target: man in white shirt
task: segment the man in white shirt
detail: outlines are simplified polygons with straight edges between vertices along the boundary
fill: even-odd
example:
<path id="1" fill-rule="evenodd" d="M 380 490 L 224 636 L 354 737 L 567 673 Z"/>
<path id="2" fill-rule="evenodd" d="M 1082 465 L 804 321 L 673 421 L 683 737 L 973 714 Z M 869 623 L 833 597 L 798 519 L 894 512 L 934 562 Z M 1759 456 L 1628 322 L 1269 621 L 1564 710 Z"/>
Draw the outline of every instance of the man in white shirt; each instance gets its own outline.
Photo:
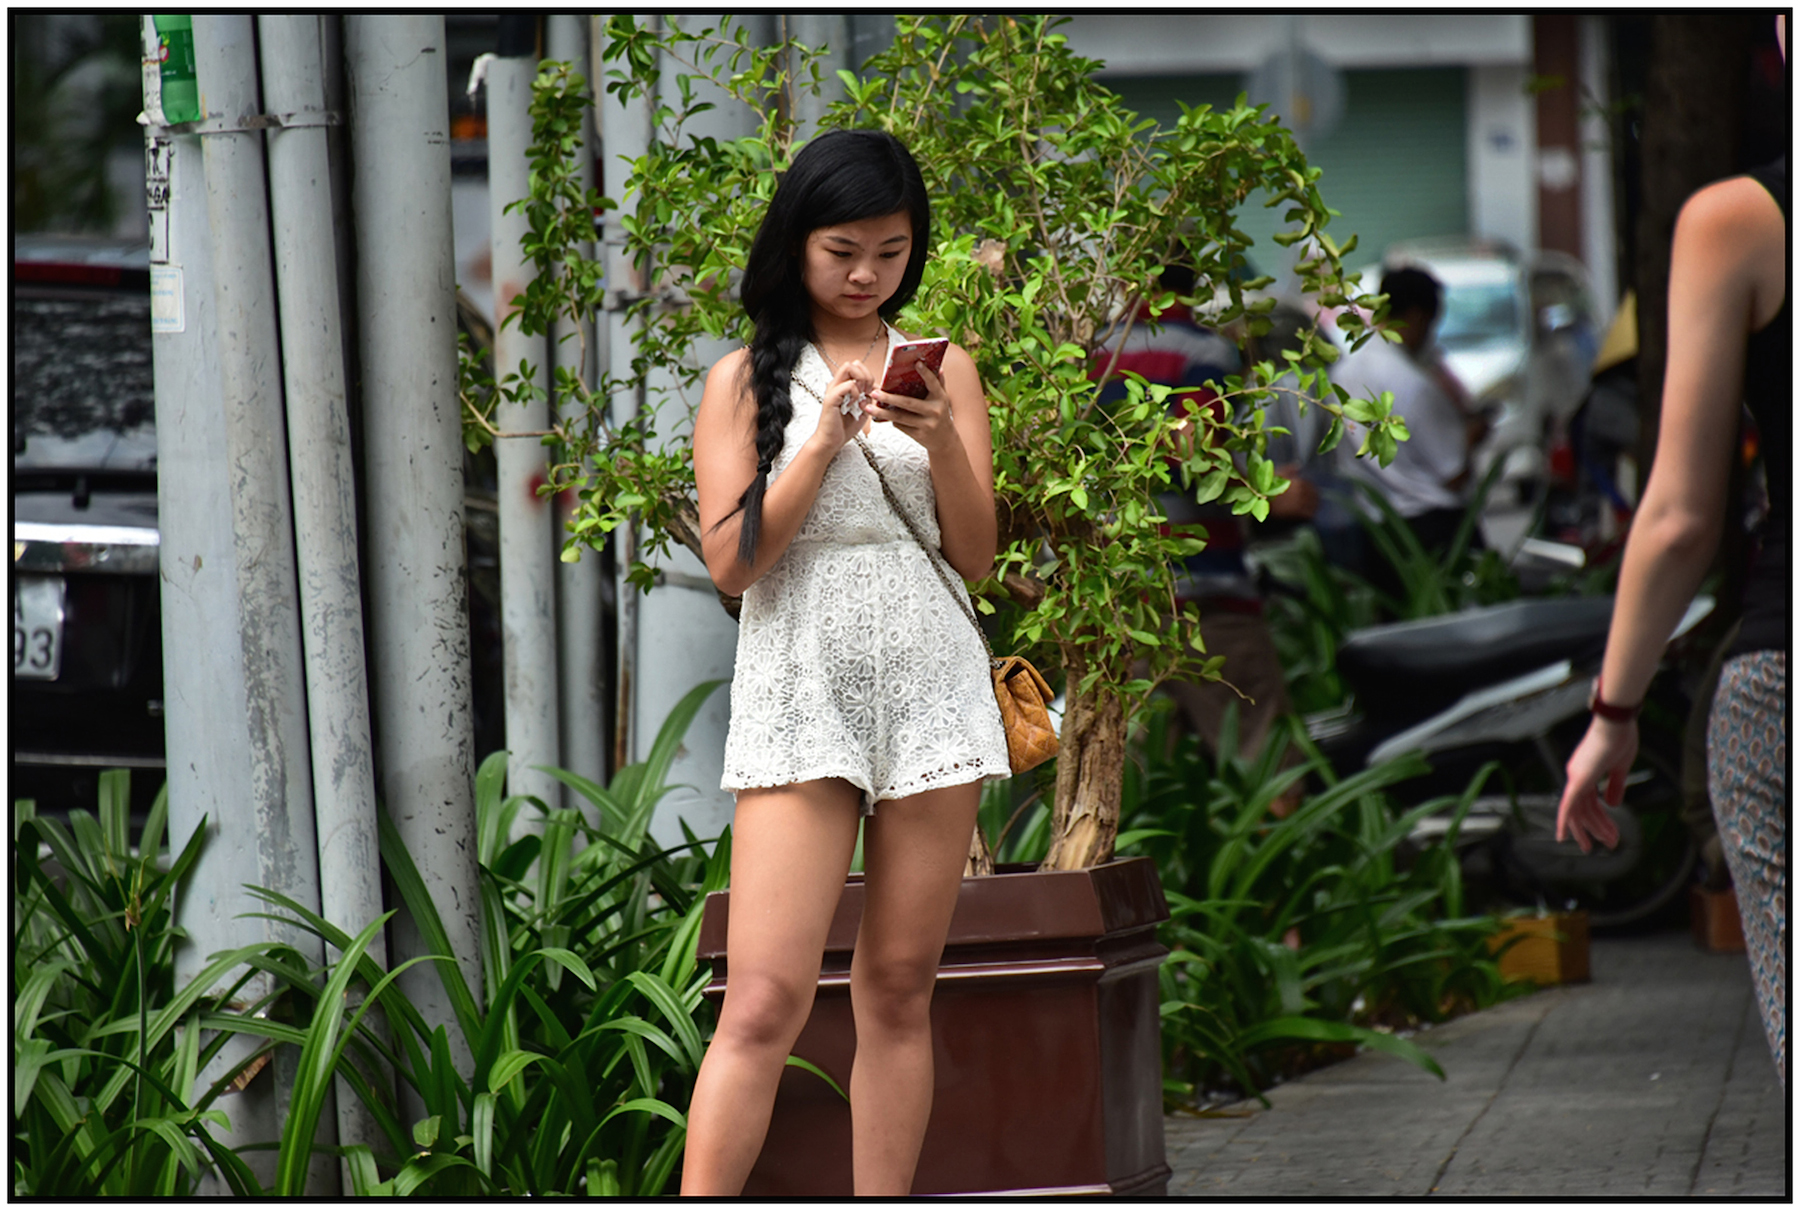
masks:
<path id="1" fill-rule="evenodd" d="M 1472 450 L 1486 429 L 1485 422 L 1472 412 L 1463 389 L 1439 358 L 1430 338 L 1440 310 L 1442 289 L 1436 279 L 1420 269 L 1404 268 L 1385 273 L 1379 290 L 1389 297 L 1389 323 L 1402 339 L 1396 344 L 1377 338 L 1340 360 L 1331 377 L 1354 397 L 1372 398 L 1387 390 L 1394 395 L 1393 411 L 1405 420 L 1410 437 L 1399 444 L 1392 464 L 1382 468 L 1374 459 L 1353 457 L 1365 436 L 1364 427 L 1350 421 L 1337 451 L 1341 475 L 1371 484 L 1411 526 L 1426 551 L 1442 550 L 1450 544 L 1463 518 Z M 1397 578 L 1379 555 L 1367 560 L 1367 573 L 1378 588 L 1397 589 Z M 1374 521 L 1378 511 L 1359 498 L 1356 504 Z"/>

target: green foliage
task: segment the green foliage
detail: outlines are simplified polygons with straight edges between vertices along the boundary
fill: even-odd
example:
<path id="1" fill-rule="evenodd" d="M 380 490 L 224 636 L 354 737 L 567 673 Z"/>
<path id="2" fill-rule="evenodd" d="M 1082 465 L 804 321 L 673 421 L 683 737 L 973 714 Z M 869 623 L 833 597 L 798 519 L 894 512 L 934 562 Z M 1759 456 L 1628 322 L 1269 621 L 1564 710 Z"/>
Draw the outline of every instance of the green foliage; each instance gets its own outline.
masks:
<path id="1" fill-rule="evenodd" d="M 989 396 L 994 434 L 997 503 L 1005 525 L 1002 553 L 985 593 L 1009 589 L 1026 610 L 1017 627 L 1021 640 L 1060 647 L 1072 694 L 1119 693 L 1131 704 L 1166 675 L 1207 676 L 1197 609 L 1175 601 L 1170 568 L 1201 545 L 1192 535 L 1165 532 L 1156 496 L 1177 486 L 1261 519 L 1283 483 L 1266 460 L 1258 408 L 1276 374 L 1268 365 L 1226 383 L 1230 413 L 1200 418 L 1200 439 L 1182 441 L 1163 389 L 1132 381 L 1123 402 L 1102 407 L 1097 392 L 1109 369 L 1096 354 L 1143 302 L 1157 313 L 1179 301 L 1196 305 L 1213 325 L 1264 330 L 1270 301 L 1246 302 L 1246 255 L 1250 240 L 1228 223 L 1235 206 L 1261 188 L 1288 208 L 1286 242 L 1310 245 L 1298 266 L 1305 290 L 1320 297 L 1346 297 L 1317 177 L 1283 128 L 1249 105 L 1185 110 L 1172 130 L 1141 120 L 1094 79 L 1099 64 L 1070 52 L 1054 18 L 901 18 L 894 46 L 872 59 L 829 118 L 834 126 L 882 126 L 906 140 L 925 172 L 941 237 L 908 321 L 914 328 L 952 335 L 974 356 Z M 1332 351 L 1311 336 L 1296 358 L 1303 386 L 1341 410 L 1323 375 Z M 1178 258 L 1195 267 L 1198 294 L 1185 298 L 1159 286 L 1160 268 Z M 1134 682 L 1130 665 L 1141 655 L 1149 660 L 1148 677 Z"/>
<path id="2" fill-rule="evenodd" d="M 110 231 L 122 213 L 121 197 L 108 179 L 110 157 L 121 151 L 140 153 L 144 136 L 135 119 L 143 105 L 140 18 L 134 13 L 115 12 L 78 17 L 64 13 L 18 13 L 12 25 L 12 146 L 13 150 L 12 221 L 15 231 Z"/>
<path id="3" fill-rule="evenodd" d="M 1497 461 L 1471 502 L 1450 545 L 1437 555 L 1425 550 L 1410 525 L 1379 492 L 1359 482 L 1354 489 L 1379 515 L 1376 520 L 1358 513 L 1373 559 L 1387 559 L 1396 569 L 1401 588 L 1399 598 L 1381 591 L 1353 571 L 1327 560 L 1316 533 L 1308 526 L 1280 545 L 1259 547 L 1254 556 L 1287 591 L 1271 594 L 1265 606 L 1271 634 L 1288 681 L 1291 702 L 1301 714 L 1340 708 L 1349 696 L 1336 671 L 1337 650 L 1350 632 L 1386 621 L 1401 621 L 1436 616 L 1518 599 L 1521 585 L 1498 551 L 1470 548 L 1487 496 L 1501 468 Z"/>
<path id="4" fill-rule="evenodd" d="M 1050 848 L 1052 815 L 1048 803 L 1054 778 L 1054 766 L 1052 762 L 1025 776 L 983 785 L 978 827 L 987 839 L 997 864 L 1008 865 L 1038 864 Z"/>
<path id="5" fill-rule="evenodd" d="M 1407 522 L 1378 490 L 1359 482 L 1354 486 L 1365 501 L 1380 514 L 1378 521 L 1358 514 L 1375 558 L 1384 558 L 1397 570 L 1402 587 L 1401 598 L 1378 595 L 1389 616 L 1402 621 L 1440 615 L 1515 599 L 1521 594 L 1518 582 L 1497 550 L 1471 548 L 1488 495 L 1503 469 L 1503 460 L 1496 460 L 1467 506 L 1452 542 L 1439 554 L 1427 552 Z"/>
<path id="6" fill-rule="evenodd" d="M 236 1195 L 302 1195 L 335 1077 L 373 1112 L 383 1142 L 337 1147 L 357 1195 L 512 1196 L 567 1194 L 653 1196 L 666 1191 L 685 1143 L 685 1111 L 710 1025 L 701 992 L 711 976 L 694 958 L 705 895 L 727 883 L 730 835 L 661 849 L 647 833 L 676 751 L 715 681 L 691 690 L 666 720 L 645 762 L 620 770 L 607 787 L 551 768 L 588 803 L 594 816 L 503 793 L 506 753 L 490 755 L 476 777 L 483 923 L 482 988 L 469 988 L 423 880 L 390 822 L 381 819 L 381 851 L 390 879 L 434 954 L 384 970 L 367 951 L 391 913 L 353 936 L 296 901 L 256 888 L 272 919 L 326 941 L 337 956 L 321 967 L 288 943 L 257 944 L 217 954 L 185 988 L 175 990 L 170 894 L 200 856 L 202 829 L 172 863 L 157 856 L 166 818 L 166 791 L 150 813 L 138 854 L 127 846 L 127 773 L 104 773 L 99 818 L 76 811 L 67 830 L 19 802 L 14 827 L 14 1194 L 26 1197 L 191 1196 L 202 1173 L 218 1171 Z M 265 1191 L 240 1157 L 213 1136 L 228 1120 L 212 1105 L 232 1081 L 278 1046 L 295 1047 L 299 1058 L 281 1138 L 258 1146 L 276 1149 L 274 1185 Z M 396 979 L 415 964 L 435 970 L 454 1012 L 454 1027 L 430 1026 Z M 196 1076 L 236 1034 L 257 1041 L 247 1057 L 202 1090 Z M 269 995 L 237 1011 L 225 1007 L 258 972 L 273 978 Z M 543 831 L 511 840 L 514 820 L 527 809 L 544 816 Z M 425 1113 L 409 1120 L 395 1087 L 410 1091 Z M 218 998 L 203 994 L 234 978 Z"/>
<path id="7" fill-rule="evenodd" d="M 321 968 L 281 942 L 224 952 L 177 992 L 168 897 L 200 855 L 199 832 L 172 862 L 159 856 L 167 799 L 159 796 L 136 854 L 127 846 L 127 775 L 105 774 L 98 819 L 77 811 L 66 829 L 16 804 L 14 860 L 14 1193 L 22 1196 L 191 1195 L 200 1173 L 218 1171 L 239 1196 L 301 1193 L 334 1076 L 375 1112 L 383 1144 L 339 1147 L 357 1195 L 508 1196 L 585 1193 L 653 1196 L 669 1189 L 685 1138 L 685 1111 L 709 1026 L 695 953 L 704 895 L 727 882 L 730 837 L 659 849 L 646 831 L 682 735 L 715 683 L 696 687 L 669 717 L 644 763 L 620 771 L 606 787 L 551 769 L 592 807 L 595 820 L 503 792 L 505 754 L 491 755 L 477 775 L 485 991 L 467 986 L 417 868 L 384 818 L 381 842 L 390 878 L 435 955 L 385 971 L 366 951 L 387 917 L 352 935 L 286 898 L 260 891 L 274 918 L 325 940 L 338 956 Z M 1123 851 L 1155 858 L 1174 912 L 1162 935 L 1172 952 L 1162 972 L 1166 1092 L 1172 1104 L 1190 1103 L 1225 1080 L 1256 1092 L 1298 1048 L 1361 1044 L 1432 1064 L 1395 1031 L 1508 995 L 1483 947 L 1492 920 L 1464 915 L 1453 833 L 1402 866 L 1400 844 L 1419 815 L 1464 809 L 1480 788 L 1397 815 L 1381 789 L 1417 772 L 1415 757 L 1337 782 L 1318 757 L 1284 772 L 1281 734 L 1256 758 L 1211 765 L 1193 746 L 1169 746 L 1162 713 L 1152 711 L 1126 771 Z M 300 1054 L 271 1190 L 214 1137 L 227 1121 L 213 1104 L 232 1079 L 282 1044 Z M 1034 861 L 1049 844 L 1049 812 L 1036 794 L 1015 804 L 1010 786 L 988 787 L 982 815 L 1003 861 Z M 460 1068 L 448 1029 L 430 1027 L 395 979 L 412 964 L 429 964 L 444 985 L 472 1068 Z M 262 1044 L 204 1090 L 196 1077 L 235 1033 Z M 1310 771 L 1327 786 L 1284 821 L 1271 818 L 1270 801 Z M 275 977 L 274 992 L 239 1011 L 223 1007 L 257 971 Z M 544 816 L 544 830 L 511 840 L 515 819 L 528 809 Z M 396 1078 L 425 1108 L 411 1120 L 393 1095 Z M 237 982 L 216 999 L 202 995 L 233 971 Z M 1298 951 L 1281 940 L 1298 929 Z"/>
<path id="8" fill-rule="evenodd" d="M 1341 708 L 1350 693 L 1337 672 L 1337 651 L 1349 632 L 1381 621 L 1377 591 L 1358 575 L 1327 560 L 1315 530 L 1304 526 L 1285 544 L 1258 548 L 1255 558 L 1289 591 L 1270 594 L 1265 601 L 1265 614 L 1273 643 L 1286 677 L 1290 703 L 1301 715 Z"/>
<path id="9" fill-rule="evenodd" d="M 114 769 L 100 774 L 98 812 L 73 811 L 67 826 L 38 815 L 29 799 L 14 805 L 12 892 L 13 1053 L 12 1192 L 17 1197 L 179 1196 L 191 1193 L 198 1176 L 214 1162 L 239 1194 L 256 1190 L 241 1161 L 219 1144 L 212 1133 L 229 1125 L 213 1102 L 256 1056 L 249 1056 L 206 1089 L 197 1088 L 197 1074 L 219 1053 L 223 1035 L 202 1046 L 200 1028 L 214 1012 L 200 994 L 245 953 L 230 953 L 177 993 L 172 952 L 180 935 L 171 920 L 171 897 L 202 851 L 202 827 L 171 862 L 161 848 L 167 817 L 166 791 L 153 804 L 136 851 L 129 844 L 129 773 Z"/>
<path id="10" fill-rule="evenodd" d="M 393 883 L 435 956 L 430 961 L 448 995 L 473 1072 L 466 1081 L 445 1027 L 430 1028 L 390 974 L 363 953 L 375 925 L 356 938 L 285 898 L 262 892 L 281 920 L 320 935 L 342 954 L 321 972 L 287 971 L 294 994 L 312 1001 L 311 1027 L 284 1038 L 303 1049 L 275 1193 L 297 1193 L 305 1170 L 311 1122 L 316 1122 L 333 1073 L 346 1079 L 383 1127 L 385 1148 L 345 1147 L 357 1195 L 499 1196 L 662 1193 L 681 1157 L 687 1103 L 707 1032 L 702 991 L 711 976 L 694 959 L 705 894 L 725 886 L 729 868 L 728 835 L 711 850 L 690 832 L 684 845 L 663 849 L 648 838 L 648 824 L 682 737 L 704 700 L 720 682 L 691 690 L 666 720 L 645 762 L 619 771 L 609 786 L 545 767 L 588 802 L 596 824 L 574 809 L 551 809 L 535 798 L 502 793 L 507 753 L 491 754 L 477 774 L 485 1000 L 466 984 L 437 910 L 396 832 L 383 817 L 381 850 Z M 410 1124 L 377 1074 L 388 1070 L 425 1106 L 424 1117 Z M 514 821 L 527 807 L 543 815 L 543 829 L 511 840 Z M 360 1009 L 344 1019 L 344 994 L 361 986 Z M 385 1032 L 367 1012 L 373 1007 L 385 1015 Z"/>
<path id="11" fill-rule="evenodd" d="M 1190 1104 L 1225 1083 L 1258 1094 L 1297 1053 L 1317 1045 L 1360 1045 L 1399 1054 L 1442 1077 L 1433 1060 L 1398 1032 L 1512 995 L 1485 946 L 1497 922 L 1465 911 L 1454 825 L 1444 838 L 1414 853 L 1405 843 L 1414 824 L 1426 815 L 1447 814 L 1458 825 L 1491 771 L 1483 769 L 1464 793 L 1399 812 L 1383 789 L 1422 772 L 1423 760 L 1414 754 L 1339 780 L 1289 719 L 1254 758 L 1210 762 L 1190 737 L 1171 745 L 1165 711 L 1153 711 L 1128 763 L 1119 851 L 1155 858 L 1173 915 L 1161 933 L 1171 952 L 1161 973 L 1166 1098 L 1174 1105 Z M 1285 818 L 1275 818 L 1270 805 L 1308 775 L 1324 784 Z M 1221 752 L 1237 753 L 1235 712 L 1222 730 Z M 1307 760 L 1283 769 L 1285 754 L 1299 743 Z"/>
<path id="12" fill-rule="evenodd" d="M 1205 657 L 1196 607 L 1176 602 L 1171 567 L 1202 541 L 1164 528 L 1156 497 L 1176 485 L 1260 519 L 1285 485 L 1266 458 L 1261 406 L 1274 380 L 1289 372 L 1332 418 L 1325 446 L 1337 444 L 1345 414 L 1369 423 L 1363 451 L 1387 461 L 1405 430 L 1387 400 L 1353 401 L 1328 383 L 1332 345 L 1310 333 L 1283 366 L 1260 365 L 1224 385 L 1232 404 L 1188 434 L 1166 406 L 1167 389 L 1132 380 L 1124 402 L 1101 406 L 1098 352 L 1142 302 L 1157 314 L 1179 301 L 1196 305 L 1210 323 L 1266 332 L 1271 301 L 1245 299 L 1270 279 L 1246 279 L 1250 238 L 1229 223 L 1234 208 L 1259 191 L 1285 210 L 1280 244 L 1300 248 L 1296 269 L 1304 292 L 1343 311 L 1353 342 L 1368 336 L 1355 304 L 1379 314 L 1379 299 L 1353 295 L 1340 263 L 1355 241 L 1336 242 L 1314 169 L 1282 126 L 1242 100 L 1229 110 L 1189 109 L 1167 130 L 1137 117 L 1094 78 L 1099 64 L 1072 53 L 1053 16 L 898 16 L 895 42 L 842 82 L 822 126 L 890 129 L 913 149 L 933 199 L 933 256 L 902 328 L 950 335 L 972 354 L 990 399 L 1002 549 L 993 575 L 976 588 L 989 612 L 996 597 L 1018 604 L 1016 642 L 1056 651 L 1073 699 L 1091 700 L 1107 728 L 1121 727 L 1156 682 L 1176 674 L 1216 679 L 1218 662 Z M 627 524 L 643 527 L 646 559 L 679 542 L 699 552 L 688 429 L 701 376 L 700 341 L 749 335 L 733 289 L 777 178 L 796 152 L 798 100 L 819 93 L 821 50 L 792 43 L 759 47 L 743 25 L 614 16 L 606 24 L 607 91 L 626 101 L 650 98 L 654 137 L 631 165 L 624 197 L 606 202 L 580 189 L 571 170 L 584 81 L 566 65 L 547 63 L 535 86 L 531 197 L 524 200 L 539 277 L 518 299 L 521 329 L 548 332 L 555 318 L 592 318 L 607 298 L 596 263 L 578 247 L 595 206 L 615 202 L 631 280 L 608 283 L 636 342 L 596 391 L 565 373 L 552 390 L 563 423 L 546 440 L 562 447 L 543 491 L 573 490 L 578 501 L 565 536 L 565 559 Z M 473 446 L 494 438 L 493 409 L 529 390 L 528 368 L 502 368 L 492 384 L 469 372 L 465 434 Z M 733 140 L 692 133 L 691 120 L 722 102 L 747 110 L 753 130 Z M 1161 266 L 1177 258 L 1195 266 L 1198 293 L 1183 298 L 1157 284 Z M 645 401 L 631 418 L 609 418 L 606 403 L 634 391 Z M 641 561 L 628 574 L 647 589 L 655 570 Z M 1065 737 L 1070 787 L 1081 748 Z M 1139 655 L 1149 658 L 1148 676 L 1131 676 Z"/>

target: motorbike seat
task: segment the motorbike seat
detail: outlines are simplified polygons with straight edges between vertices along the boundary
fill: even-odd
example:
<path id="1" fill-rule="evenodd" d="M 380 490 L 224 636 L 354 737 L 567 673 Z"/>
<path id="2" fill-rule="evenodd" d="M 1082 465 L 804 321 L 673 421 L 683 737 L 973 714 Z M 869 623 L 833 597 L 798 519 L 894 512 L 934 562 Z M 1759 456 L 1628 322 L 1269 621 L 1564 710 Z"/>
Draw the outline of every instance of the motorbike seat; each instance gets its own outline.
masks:
<path id="1" fill-rule="evenodd" d="M 1566 659 L 1578 665 L 1598 660 L 1604 650 L 1613 604 L 1611 596 L 1523 600 L 1463 611 L 1456 614 L 1366 628 L 1350 633 L 1338 650 L 1337 667 L 1362 709 L 1374 714 L 1421 718 L 1454 702 L 1472 690 Z"/>

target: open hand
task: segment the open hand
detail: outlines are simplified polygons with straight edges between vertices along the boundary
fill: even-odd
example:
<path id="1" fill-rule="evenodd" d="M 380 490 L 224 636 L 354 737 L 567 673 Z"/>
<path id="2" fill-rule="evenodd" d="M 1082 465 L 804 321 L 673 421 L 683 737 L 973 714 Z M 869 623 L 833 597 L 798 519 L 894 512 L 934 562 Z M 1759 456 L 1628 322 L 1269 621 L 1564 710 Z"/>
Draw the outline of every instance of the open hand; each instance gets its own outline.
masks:
<path id="1" fill-rule="evenodd" d="M 1611 849 L 1619 843 L 1619 830 L 1602 805 L 1600 790 L 1605 785 L 1605 802 L 1616 806 L 1622 801 L 1626 780 L 1638 748 L 1637 721 L 1612 722 L 1596 717 L 1566 766 L 1566 784 L 1558 810 L 1556 836 L 1558 842 L 1572 836 L 1584 854 L 1591 852 L 1594 839 Z"/>

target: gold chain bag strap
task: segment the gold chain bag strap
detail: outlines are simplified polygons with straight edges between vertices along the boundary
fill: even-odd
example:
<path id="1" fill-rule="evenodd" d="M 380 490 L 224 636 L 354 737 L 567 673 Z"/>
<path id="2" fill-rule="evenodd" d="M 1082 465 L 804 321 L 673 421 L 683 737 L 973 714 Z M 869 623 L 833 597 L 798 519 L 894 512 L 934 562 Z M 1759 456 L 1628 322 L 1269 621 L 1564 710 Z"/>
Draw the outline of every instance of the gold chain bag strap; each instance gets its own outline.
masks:
<path id="1" fill-rule="evenodd" d="M 1023 773 L 1056 756 L 1059 748 L 1058 733 L 1047 708 L 1052 692 L 1044 678 L 1026 658 L 1018 656 L 995 657 L 970 605 L 956 591 L 940 564 L 938 553 L 927 543 L 892 491 L 867 441 L 860 435 L 854 439 L 877 477 L 887 502 L 922 549 L 943 585 L 973 626 L 989 659 L 994 689 L 1007 740 L 1011 770 L 1015 774 Z"/>

